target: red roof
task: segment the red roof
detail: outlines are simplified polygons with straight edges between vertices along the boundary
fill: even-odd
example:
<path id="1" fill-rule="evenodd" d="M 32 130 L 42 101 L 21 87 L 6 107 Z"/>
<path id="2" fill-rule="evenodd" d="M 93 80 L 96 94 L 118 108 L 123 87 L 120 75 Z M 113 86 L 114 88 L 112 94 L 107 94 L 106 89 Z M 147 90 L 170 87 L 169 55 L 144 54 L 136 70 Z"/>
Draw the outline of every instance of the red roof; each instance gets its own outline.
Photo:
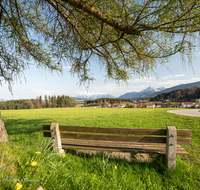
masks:
<path id="1" fill-rule="evenodd" d="M 115 104 L 111 104 L 114 105 L 118 105 L 118 103 L 113 103 Z"/>
<path id="2" fill-rule="evenodd" d="M 155 103 L 141 103 L 138 105 L 144 106 L 155 105 Z"/>
<path id="3" fill-rule="evenodd" d="M 190 105 L 194 103 L 192 102 L 180 102 L 183 103 L 186 105 Z"/>
<path id="4" fill-rule="evenodd" d="M 155 103 L 145 103 L 145 105 L 149 106 L 150 105 L 155 105 Z"/>
<path id="5" fill-rule="evenodd" d="M 179 103 L 172 103 L 169 105 L 174 106 L 179 105 Z"/>

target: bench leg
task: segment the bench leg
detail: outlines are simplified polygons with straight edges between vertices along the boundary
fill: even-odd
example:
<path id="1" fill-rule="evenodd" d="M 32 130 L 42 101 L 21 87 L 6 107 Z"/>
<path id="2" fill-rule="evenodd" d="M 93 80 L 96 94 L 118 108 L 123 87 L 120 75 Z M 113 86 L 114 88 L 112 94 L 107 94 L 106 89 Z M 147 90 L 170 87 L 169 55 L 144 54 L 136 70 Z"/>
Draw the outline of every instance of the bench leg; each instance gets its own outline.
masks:
<path id="1" fill-rule="evenodd" d="M 63 151 L 61 141 L 59 127 L 58 123 L 52 123 L 50 127 L 51 132 L 51 136 L 53 145 L 53 149 L 55 152 L 63 154 L 64 153 L 64 149 Z"/>
<path id="2" fill-rule="evenodd" d="M 168 126 L 167 128 L 166 145 L 166 163 L 169 170 L 176 169 L 176 151 L 177 135 L 176 128 L 173 126 Z"/>

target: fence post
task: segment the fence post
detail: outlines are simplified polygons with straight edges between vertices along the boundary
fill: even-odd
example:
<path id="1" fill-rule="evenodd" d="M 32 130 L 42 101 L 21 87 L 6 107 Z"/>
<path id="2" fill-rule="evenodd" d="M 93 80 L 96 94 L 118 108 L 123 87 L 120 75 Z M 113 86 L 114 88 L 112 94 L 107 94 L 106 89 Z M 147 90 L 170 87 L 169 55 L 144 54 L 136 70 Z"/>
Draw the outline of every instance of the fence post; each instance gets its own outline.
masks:
<path id="1" fill-rule="evenodd" d="M 167 167 L 169 170 L 176 169 L 176 152 L 177 136 L 177 132 L 175 127 L 173 126 L 167 126 L 166 144 L 166 161 Z"/>
<path id="2" fill-rule="evenodd" d="M 51 136 L 53 145 L 53 150 L 58 153 L 62 153 L 60 154 L 64 153 L 64 150 L 62 148 L 61 140 L 60 136 L 59 125 L 58 123 L 52 123 L 50 127 L 51 132 Z"/>

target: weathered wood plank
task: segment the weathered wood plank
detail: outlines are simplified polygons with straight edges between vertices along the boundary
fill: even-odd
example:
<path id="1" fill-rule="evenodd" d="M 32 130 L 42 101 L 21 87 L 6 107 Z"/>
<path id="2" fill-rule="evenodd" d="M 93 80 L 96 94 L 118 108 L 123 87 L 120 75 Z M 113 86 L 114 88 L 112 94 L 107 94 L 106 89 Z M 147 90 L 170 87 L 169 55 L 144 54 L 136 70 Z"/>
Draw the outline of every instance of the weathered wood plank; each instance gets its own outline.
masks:
<path id="1" fill-rule="evenodd" d="M 192 130 L 188 129 L 176 129 L 177 133 L 177 136 L 186 136 L 191 137 L 192 135 Z"/>
<path id="2" fill-rule="evenodd" d="M 124 134 L 141 135 L 166 135 L 166 129 L 149 129 L 131 128 L 113 128 L 99 127 L 95 127 L 77 126 L 67 126 L 59 125 L 60 131 L 77 132 L 83 132 L 96 133 L 100 133 L 117 134 Z M 177 136 L 192 136 L 192 130 L 188 130 L 181 129 L 177 130 Z M 43 130 L 50 130 L 50 125 L 43 125 Z"/>
<path id="3" fill-rule="evenodd" d="M 177 143 L 180 144 L 190 145 L 192 140 L 191 138 L 177 138 Z"/>
<path id="4" fill-rule="evenodd" d="M 166 144 L 164 143 L 153 143 L 131 142 L 124 142 L 118 141 L 117 143 L 114 141 L 101 141 L 87 140 L 83 140 L 65 139 L 61 139 L 61 143 L 64 144 L 76 144 L 81 145 L 98 146 L 122 147 L 137 148 L 151 148 L 155 149 L 160 148 L 158 149 L 162 148 L 164 149 L 166 148 Z M 184 149 L 179 145 L 177 145 L 177 149 Z"/>
<path id="5" fill-rule="evenodd" d="M 142 135 L 166 135 L 166 129 L 146 129 L 128 128 L 115 128 L 97 127 L 93 127 L 75 126 L 60 126 L 60 130 L 63 131 L 81 132 L 98 133 L 118 134 L 125 134 Z"/>
<path id="6" fill-rule="evenodd" d="M 108 135 L 101 135 L 85 134 L 67 133 L 61 133 L 61 138 L 78 139 L 95 140 L 115 141 L 121 141 L 136 142 L 140 143 L 138 142 L 158 143 L 166 143 L 166 138 L 164 137 L 146 137 L 136 136 L 138 137 L 132 136 L 126 136 Z M 191 138 L 177 138 L 177 143 L 180 144 L 190 145 L 191 143 Z M 51 137 L 51 133 L 49 132 L 43 132 L 45 138 L 46 137 Z"/>
<path id="7" fill-rule="evenodd" d="M 44 132 L 43 130 L 43 136 L 46 137 L 51 137 L 51 133 L 49 132 Z"/>
<path id="8" fill-rule="evenodd" d="M 134 142 L 139 142 L 156 143 L 166 143 L 166 138 L 164 137 L 152 137 L 134 136 L 127 136 L 109 135 L 103 135 L 85 134 L 67 133 L 61 133 L 61 138 L 78 139 L 96 140 L 113 141 L 117 141 Z"/>
<path id="9" fill-rule="evenodd" d="M 42 125 L 43 130 L 50 130 L 50 125 Z"/>
<path id="10" fill-rule="evenodd" d="M 76 144 L 83 145 L 100 146 L 105 146 L 122 147 L 130 147 L 128 148 L 137 147 L 157 147 L 166 148 L 166 144 L 164 143 L 157 143 L 151 144 L 153 143 L 136 142 L 131 142 L 117 141 L 119 142 L 113 141 L 103 141 L 87 140 L 83 140 L 67 139 L 61 138 L 61 143 L 64 144 Z"/>
<path id="11" fill-rule="evenodd" d="M 92 150 L 100 151 L 117 152 L 125 152 L 142 153 L 155 153 L 159 154 L 161 152 L 158 150 L 149 150 L 145 149 L 133 148 L 129 148 L 113 147 L 105 147 L 93 146 L 89 146 L 73 145 L 67 145 L 64 144 L 61 146 L 65 149 L 75 149 Z"/>
<path id="12" fill-rule="evenodd" d="M 107 141 L 89 141 L 85 140 L 61 139 L 62 146 L 63 145 L 74 146 L 78 145 L 85 146 L 107 147 L 107 148 L 112 147 L 127 148 L 137 148 L 147 150 L 156 150 L 159 152 L 166 152 L 166 144 L 161 143 L 157 143 L 151 144 L 153 143 L 148 144 L 144 143 L 130 142 L 117 142 Z M 177 154 L 184 155 L 188 154 L 181 146 L 177 144 L 176 150 Z M 144 151 L 143 152 L 144 154 Z"/>

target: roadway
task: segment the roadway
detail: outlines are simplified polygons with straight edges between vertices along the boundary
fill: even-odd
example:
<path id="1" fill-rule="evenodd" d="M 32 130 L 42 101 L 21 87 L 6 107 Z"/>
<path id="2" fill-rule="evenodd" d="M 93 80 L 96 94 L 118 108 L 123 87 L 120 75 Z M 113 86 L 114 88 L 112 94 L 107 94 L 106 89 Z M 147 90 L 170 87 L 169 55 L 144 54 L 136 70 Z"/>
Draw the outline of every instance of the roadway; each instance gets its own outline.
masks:
<path id="1" fill-rule="evenodd" d="M 199 111 L 200 109 L 185 109 L 183 110 L 170 110 L 167 112 L 180 115 L 192 116 L 195 117 L 200 117 L 200 112 Z"/>

